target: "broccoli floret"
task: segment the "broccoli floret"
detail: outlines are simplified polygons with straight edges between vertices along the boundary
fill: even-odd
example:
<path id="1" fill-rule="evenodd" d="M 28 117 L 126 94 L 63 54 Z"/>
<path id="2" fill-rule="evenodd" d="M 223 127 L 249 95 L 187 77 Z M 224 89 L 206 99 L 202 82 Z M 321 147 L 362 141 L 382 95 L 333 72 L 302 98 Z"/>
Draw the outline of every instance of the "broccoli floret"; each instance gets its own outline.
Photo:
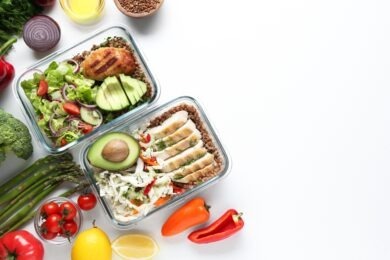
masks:
<path id="1" fill-rule="evenodd" d="M 7 123 L 9 122 L 6 122 L 2 125 L 0 125 L 0 132 L 2 140 L 2 145 L 8 146 L 15 142 L 17 139 L 18 138 L 17 133 L 12 126 Z"/>
<path id="2" fill-rule="evenodd" d="M 1 109 L 0 110 L 0 163 L 5 160 L 5 155 L 7 151 L 12 151 L 18 157 L 26 160 L 33 154 L 33 149 L 31 141 L 31 136 L 28 129 L 22 122 L 15 118 L 10 114 Z"/>

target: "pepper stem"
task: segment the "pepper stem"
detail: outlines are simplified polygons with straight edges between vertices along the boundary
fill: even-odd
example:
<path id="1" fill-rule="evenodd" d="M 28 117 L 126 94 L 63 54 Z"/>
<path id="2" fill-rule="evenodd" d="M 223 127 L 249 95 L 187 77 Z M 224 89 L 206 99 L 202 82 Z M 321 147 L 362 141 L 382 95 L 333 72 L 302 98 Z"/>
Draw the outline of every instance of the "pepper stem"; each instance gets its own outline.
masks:
<path id="1" fill-rule="evenodd" d="M 17 39 L 16 37 L 12 37 L 0 47 L 0 56 L 2 56 L 6 54 L 11 48 L 13 44 L 14 43 L 18 40 Z"/>
<path id="2" fill-rule="evenodd" d="M 204 204 L 205 209 L 209 212 L 209 211 L 211 207 L 211 206 L 205 203 Z"/>
<path id="3" fill-rule="evenodd" d="M 232 216 L 234 222 L 237 223 L 238 223 L 238 222 L 241 218 L 242 214 L 243 215 L 242 211 L 241 213 L 233 215 Z"/>
<path id="4" fill-rule="evenodd" d="M 96 219 L 94 219 L 92 225 L 93 223 L 93 227 L 96 228 L 97 227 L 96 224 Z"/>

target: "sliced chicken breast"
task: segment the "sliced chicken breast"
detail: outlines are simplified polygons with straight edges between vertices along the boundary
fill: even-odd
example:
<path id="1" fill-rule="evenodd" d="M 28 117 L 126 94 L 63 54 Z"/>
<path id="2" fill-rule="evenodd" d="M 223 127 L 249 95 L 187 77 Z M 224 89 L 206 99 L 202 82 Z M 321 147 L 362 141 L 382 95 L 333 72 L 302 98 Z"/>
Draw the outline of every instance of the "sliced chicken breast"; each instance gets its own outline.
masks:
<path id="1" fill-rule="evenodd" d="M 207 153 L 207 151 L 203 146 L 203 142 L 199 142 L 198 144 L 171 158 L 163 162 L 162 167 L 162 172 L 167 173 L 175 170 L 187 164 L 191 163 L 191 161 L 199 159 L 201 157 Z"/>
<path id="2" fill-rule="evenodd" d="M 200 170 L 214 162 L 214 157 L 212 154 L 208 153 L 207 154 L 195 161 L 189 165 L 184 166 L 172 172 L 168 173 L 168 175 L 175 179 L 181 178 L 197 171 Z"/>
<path id="3" fill-rule="evenodd" d="M 195 132 L 173 145 L 164 149 L 164 150 L 157 152 L 152 152 L 152 156 L 153 156 L 162 160 L 165 160 L 182 152 L 191 147 L 195 145 L 200 141 L 201 137 L 201 133 L 196 129 L 195 128 Z"/>
<path id="4" fill-rule="evenodd" d="M 187 122 L 188 118 L 188 112 L 183 110 L 175 113 L 160 125 L 149 130 L 146 132 L 148 133 L 156 139 L 160 139 L 173 133 Z"/>
<path id="5" fill-rule="evenodd" d="M 198 131 L 195 124 L 192 120 L 188 120 L 183 126 L 178 129 L 173 133 L 163 138 L 156 142 L 157 147 L 163 147 L 165 148 L 171 146 L 181 140 L 190 135 L 196 131 Z M 159 150 L 161 149 L 156 149 Z"/>
<path id="6" fill-rule="evenodd" d="M 203 168 L 202 169 L 188 175 L 180 179 L 176 179 L 175 182 L 184 183 L 188 183 L 192 182 L 197 181 L 204 177 L 210 176 L 215 166 L 214 164 L 211 164 Z"/>

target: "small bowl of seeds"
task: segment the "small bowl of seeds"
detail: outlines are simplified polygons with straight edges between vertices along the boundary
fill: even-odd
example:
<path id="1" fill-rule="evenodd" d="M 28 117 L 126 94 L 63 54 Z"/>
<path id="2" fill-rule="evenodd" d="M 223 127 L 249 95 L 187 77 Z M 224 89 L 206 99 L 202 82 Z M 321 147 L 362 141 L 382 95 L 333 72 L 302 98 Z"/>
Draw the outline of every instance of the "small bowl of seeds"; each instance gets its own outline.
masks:
<path id="1" fill-rule="evenodd" d="M 121 12 L 127 16 L 135 18 L 140 18 L 148 16 L 153 14 L 160 8 L 164 1 L 165 0 L 114 0 L 115 3 L 117 7 Z"/>

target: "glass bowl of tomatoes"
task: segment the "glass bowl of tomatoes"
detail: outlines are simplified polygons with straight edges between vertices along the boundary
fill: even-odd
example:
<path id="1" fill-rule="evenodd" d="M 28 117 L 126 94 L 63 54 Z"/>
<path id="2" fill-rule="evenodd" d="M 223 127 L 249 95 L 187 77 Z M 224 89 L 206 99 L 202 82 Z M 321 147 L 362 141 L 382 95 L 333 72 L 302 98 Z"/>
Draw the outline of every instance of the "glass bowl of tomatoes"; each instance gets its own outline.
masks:
<path id="1" fill-rule="evenodd" d="M 43 202 L 38 209 L 36 216 L 35 214 L 34 225 L 35 229 L 38 235 L 43 241 L 58 245 L 66 242 L 71 243 L 71 242 L 79 232 L 82 221 L 82 216 L 81 211 L 78 205 L 70 199 L 63 197 L 54 197 Z"/>

